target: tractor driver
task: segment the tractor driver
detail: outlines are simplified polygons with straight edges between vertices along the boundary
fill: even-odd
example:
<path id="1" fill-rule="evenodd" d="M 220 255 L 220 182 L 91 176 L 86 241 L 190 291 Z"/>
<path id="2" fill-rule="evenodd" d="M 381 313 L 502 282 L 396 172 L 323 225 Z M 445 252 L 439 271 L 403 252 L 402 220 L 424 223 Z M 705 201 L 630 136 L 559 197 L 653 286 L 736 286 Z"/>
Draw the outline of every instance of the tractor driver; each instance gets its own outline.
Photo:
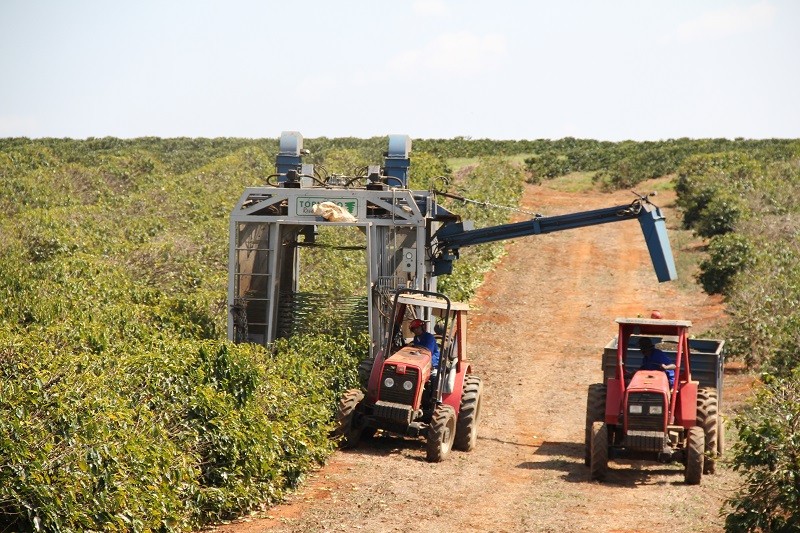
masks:
<path id="1" fill-rule="evenodd" d="M 644 357 L 639 370 L 663 370 L 667 375 L 670 388 L 672 388 L 674 381 L 676 365 L 671 362 L 669 358 L 662 350 L 655 348 L 650 338 L 643 337 L 639 340 L 638 345 Z"/>
<path id="2" fill-rule="evenodd" d="M 440 356 L 439 348 L 434 335 L 425 330 L 425 323 L 419 319 L 413 319 L 409 325 L 409 328 L 414 335 L 411 345 L 420 347 L 430 350 L 432 361 L 432 375 L 436 375 L 438 372 L 438 368 Z"/>

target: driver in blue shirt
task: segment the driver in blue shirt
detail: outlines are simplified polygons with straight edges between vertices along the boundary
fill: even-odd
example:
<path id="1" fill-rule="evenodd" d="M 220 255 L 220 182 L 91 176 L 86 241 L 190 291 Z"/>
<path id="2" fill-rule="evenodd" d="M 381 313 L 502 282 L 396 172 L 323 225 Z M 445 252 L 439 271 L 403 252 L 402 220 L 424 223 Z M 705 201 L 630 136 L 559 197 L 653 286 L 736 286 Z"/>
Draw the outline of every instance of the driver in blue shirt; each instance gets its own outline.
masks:
<path id="1" fill-rule="evenodd" d="M 409 328 L 414 335 L 411 345 L 425 348 L 430 351 L 432 359 L 432 374 L 434 375 L 438 372 L 438 368 L 440 356 L 439 347 L 433 334 L 425 330 L 425 322 L 419 319 L 415 319 L 410 322 Z"/>
<path id="2" fill-rule="evenodd" d="M 670 388 L 672 388 L 674 381 L 676 365 L 671 362 L 669 358 L 662 350 L 655 348 L 650 338 L 643 337 L 639 340 L 638 345 L 644 357 L 639 370 L 663 370 L 667 375 Z"/>

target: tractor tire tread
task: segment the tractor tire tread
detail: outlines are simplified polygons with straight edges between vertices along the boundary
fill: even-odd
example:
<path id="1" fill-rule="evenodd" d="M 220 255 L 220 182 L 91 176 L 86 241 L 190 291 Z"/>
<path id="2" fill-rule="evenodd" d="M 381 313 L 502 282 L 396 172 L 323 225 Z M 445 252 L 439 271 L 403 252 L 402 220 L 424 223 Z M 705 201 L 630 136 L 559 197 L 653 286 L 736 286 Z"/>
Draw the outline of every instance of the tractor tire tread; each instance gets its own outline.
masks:
<path id="1" fill-rule="evenodd" d="M 693 485 L 700 485 L 704 469 L 703 465 L 705 457 L 705 435 L 702 427 L 695 426 L 689 429 L 686 441 L 686 453 L 685 480 L 686 484 Z"/>
<path id="2" fill-rule="evenodd" d="M 591 451 L 592 426 L 594 422 L 600 421 L 604 421 L 607 390 L 605 383 L 590 384 L 588 389 L 585 426 L 585 465 L 590 467 Z"/>
<path id="3" fill-rule="evenodd" d="M 453 445 L 454 449 L 468 452 L 473 450 L 477 441 L 477 428 L 480 417 L 482 397 L 482 383 L 480 377 L 472 375 L 467 375 L 465 379 L 456 427 L 456 432 Z"/>
<path id="4" fill-rule="evenodd" d="M 603 480 L 607 474 L 609 450 L 608 441 L 608 426 L 605 422 L 597 421 L 592 424 L 591 441 L 590 476 L 591 480 Z"/>
<path id="5" fill-rule="evenodd" d="M 450 405 L 440 404 L 435 408 L 430 425 L 428 429 L 426 448 L 426 460 L 429 462 L 441 462 L 448 456 L 451 450 L 456 431 L 456 418 L 455 411 Z"/>
<path id="6" fill-rule="evenodd" d="M 714 474 L 717 455 L 720 452 L 718 444 L 722 429 L 720 425 L 722 421 L 718 411 L 718 397 L 716 388 L 699 388 L 697 395 L 697 417 L 696 424 L 703 429 L 705 436 L 705 449 L 704 474 Z"/>
<path id="7" fill-rule="evenodd" d="M 339 444 L 341 448 L 352 448 L 358 445 L 362 435 L 363 428 L 356 424 L 357 407 L 364 398 L 364 393 L 358 389 L 351 389 L 344 393 L 338 404 L 335 421 L 333 436 L 339 439 Z"/>
<path id="8" fill-rule="evenodd" d="M 357 372 L 358 372 L 359 382 L 363 390 L 366 391 L 367 390 L 369 381 L 373 366 L 374 366 L 375 359 L 371 358 L 363 359 L 359 364 Z"/>

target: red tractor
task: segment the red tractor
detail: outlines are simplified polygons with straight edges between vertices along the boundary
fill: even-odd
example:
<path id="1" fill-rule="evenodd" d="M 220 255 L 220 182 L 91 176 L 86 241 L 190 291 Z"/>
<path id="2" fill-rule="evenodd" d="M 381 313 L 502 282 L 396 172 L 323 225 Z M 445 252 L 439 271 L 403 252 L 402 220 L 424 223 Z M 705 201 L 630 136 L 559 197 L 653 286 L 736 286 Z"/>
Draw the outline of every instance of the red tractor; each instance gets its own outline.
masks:
<path id="1" fill-rule="evenodd" d="M 589 385 L 585 432 L 585 463 L 590 467 L 591 479 L 604 479 L 609 459 L 617 457 L 654 460 L 666 463 L 677 461 L 683 463 L 686 484 L 699 484 L 703 474 L 714 474 L 716 458 L 724 449 L 723 427 L 720 410 L 724 340 L 688 339 L 689 321 L 633 318 L 618 318 L 619 334 L 606 348 L 604 356 L 604 383 Z M 662 364 L 652 365 L 645 359 L 640 346 L 654 359 L 662 358 L 667 370 L 662 369 Z M 669 370 L 674 371 L 674 383 L 670 386 Z M 651 346 L 661 353 L 651 355 Z"/>
<path id="2" fill-rule="evenodd" d="M 334 432 L 343 447 L 355 447 L 363 435 L 373 433 L 379 429 L 406 436 L 427 438 L 426 457 L 429 462 L 439 462 L 446 458 L 452 448 L 470 452 L 475 447 L 481 406 L 482 383 L 466 360 L 466 304 L 453 302 L 443 294 L 411 289 L 400 289 L 395 293 L 392 317 L 382 348 L 374 359 L 366 361 L 360 370 L 366 381 L 364 390 L 353 389 L 344 394 L 339 404 Z M 440 356 L 437 364 L 433 365 L 433 355 L 429 349 L 406 343 L 411 320 L 420 320 L 435 332 Z"/>

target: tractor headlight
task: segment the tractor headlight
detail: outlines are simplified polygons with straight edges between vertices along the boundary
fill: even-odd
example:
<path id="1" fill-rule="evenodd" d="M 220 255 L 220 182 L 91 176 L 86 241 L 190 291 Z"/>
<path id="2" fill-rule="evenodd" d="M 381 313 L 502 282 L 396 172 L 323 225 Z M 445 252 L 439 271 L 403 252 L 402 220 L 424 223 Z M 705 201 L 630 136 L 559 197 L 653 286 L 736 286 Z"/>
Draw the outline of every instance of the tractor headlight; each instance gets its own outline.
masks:
<path id="1" fill-rule="evenodd" d="M 631 404 L 629 407 L 629 413 L 634 414 L 641 414 L 642 412 L 642 407 L 641 405 L 637 405 Z"/>
<path id="2" fill-rule="evenodd" d="M 390 377 L 387 377 L 384 381 L 384 383 L 385 387 L 390 388 L 394 386 L 394 379 Z"/>
<path id="3" fill-rule="evenodd" d="M 654 415 L 660 415 L 664 412 L 661 405 L 653 405 L 649 407 L 649 414 Z"/>
<path id="4" fill-rule="evenodd" d="M 404 390 L 409 391 L 411 391 L 413 387 L 414 383 L 410 380 L 406 380 L 403 384 L 403 386 Z"/>

